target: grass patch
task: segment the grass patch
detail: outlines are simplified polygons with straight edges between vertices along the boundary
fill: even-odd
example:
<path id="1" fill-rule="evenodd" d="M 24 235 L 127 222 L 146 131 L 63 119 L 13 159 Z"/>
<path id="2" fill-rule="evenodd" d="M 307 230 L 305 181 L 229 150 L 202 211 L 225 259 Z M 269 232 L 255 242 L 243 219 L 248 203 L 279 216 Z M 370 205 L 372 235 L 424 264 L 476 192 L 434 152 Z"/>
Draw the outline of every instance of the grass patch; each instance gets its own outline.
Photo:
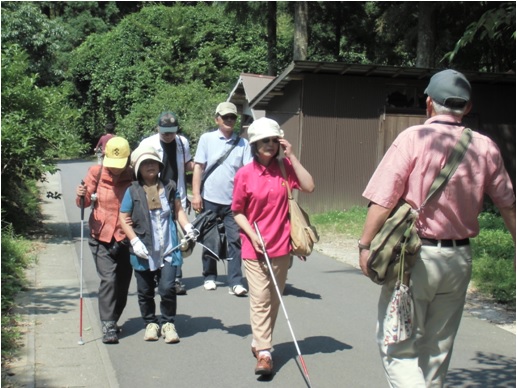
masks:
<path id="1" fill-rule="evenodd" d="M 333 211 L 326 213 L 311 215 L 311 221 L 316 227 L 320 235 L 327 233 L 343 235 L 346 238 L 353 238 L 357 239 L 361 236 L 367 212 L 367 208 L 357 206 L 345 211 Z"/>
<path id="2" fill-rule="evenodd" d="M 12 311 L 15 306 L 15 299 L 18 293 L 26 288 L 28 284 L 23 271 L 34 261 L 33 254 L 33 243 L 25 238 L 15 235 L 11 226 L 2 229 L 1 252 L 1 289 L 2 293 L 1 304 L 1 311 L 2 315 L 1 320 L 1 347 L 2 365 L 6 359 L 11 357 L 17 348 L 16 342 L 19 337 L 19 332 L 17 326 L 17 318 Z"/>
<path id="3" fill-rule="evenodd" d="M 473 272 L 472 277 L 474 284 L 479 291 L 492 297 L 498 302 L 507 304 L 515 308 L 516 296 L 516 279 L 513 261 L 515 254 L 515 247 L 511 236 L 507 230 L 500 215 L 489 212 L 485 212 L 479 215 L 480 228 L 481 226 L 480 234 L 472 240 L 473 258 Z"/>
<path id="4" fill-rule="evenodd" d="M 480 234 L 475 238 L 471 240 L 473 255 L 473 266 L 472 281 L 476 288 L 483 294 L 491 297 L 500 303 L 515 307 L 516 295 L 516 279 L 513 261 L 515 254 L 515 247 L 511 236 L 507 230 L 500 215 L 491 211 L 480 213 L 479 219 L 480 225 Z M 344 239 L 352 238 L 357 239 L 361 236 L 367 212 L 367 207 L 354 207 L 345 211 L 333 211 L 326 213 L 311 215 L 311 221 L 316 227 L 320 235 L 332 234 Z"/>

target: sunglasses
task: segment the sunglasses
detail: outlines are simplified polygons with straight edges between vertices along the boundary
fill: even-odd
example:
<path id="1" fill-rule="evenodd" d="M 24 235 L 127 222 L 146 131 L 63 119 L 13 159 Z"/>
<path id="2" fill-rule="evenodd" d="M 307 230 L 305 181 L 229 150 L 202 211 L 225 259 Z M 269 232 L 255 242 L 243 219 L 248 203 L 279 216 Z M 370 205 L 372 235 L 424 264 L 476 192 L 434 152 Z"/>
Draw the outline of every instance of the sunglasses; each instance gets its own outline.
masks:
<path id="1" fill-rule="evenodd" d="M 223 116 L 219 116 L 224 120 L 236 120 L 237 118 L 237 116 L 233 115 L 225 115 Z"/>
<path id="2" fill-rule="evenodd" d="M 271 142 L 271 141 L 276 144 L 280 143 L 278 138 L 263 138 L 265 139 L 261 139 L 261 141 L 263 144 L 267 144 Z"/>

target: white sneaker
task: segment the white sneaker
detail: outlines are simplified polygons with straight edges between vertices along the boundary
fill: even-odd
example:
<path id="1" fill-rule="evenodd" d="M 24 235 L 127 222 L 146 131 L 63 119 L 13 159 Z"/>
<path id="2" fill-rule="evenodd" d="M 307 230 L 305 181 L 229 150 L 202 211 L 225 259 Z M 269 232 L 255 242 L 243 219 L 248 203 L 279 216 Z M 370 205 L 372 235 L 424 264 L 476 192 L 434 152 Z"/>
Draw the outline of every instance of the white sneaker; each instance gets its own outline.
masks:
<path id="1" fill-rule="evenodd" d="M 155 323 L 149 323 L 146 327 L 144 338 L 145 341 L 157 341 L 159 338 L 159 325 Z"/>
<path id="2" fill-rule="evenodd" d="M 241 285 L 237 285 L 229 289 L 229 294 L 239 296 L 243 296 L 247 294 L 248 290 Z"/>
<path id="3" fill-rule="evenodd" d="M 165 343 L 176 343 L 180 342 L 180 340 L 176 330 L 174 324 L 168 322 L 163 325 L 161 329 L 161 333 L 165 340 Z"/>
<path id="4" fill-rule="evenodd" d="M 216 290 L 217 286 L 214 280 L 208 280 L 204 282 L 204 286 L 205 290 Z"/>

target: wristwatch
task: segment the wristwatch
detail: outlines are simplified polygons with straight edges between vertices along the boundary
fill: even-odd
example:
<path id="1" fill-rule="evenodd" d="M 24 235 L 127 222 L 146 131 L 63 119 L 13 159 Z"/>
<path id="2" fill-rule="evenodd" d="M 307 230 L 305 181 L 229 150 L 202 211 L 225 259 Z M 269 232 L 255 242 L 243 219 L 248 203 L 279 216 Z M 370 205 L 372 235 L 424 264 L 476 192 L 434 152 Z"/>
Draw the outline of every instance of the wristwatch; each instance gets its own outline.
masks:
<path id="1" fill-rule="evenodd" d="M 370 248 L 370 244 L 366 245 L 367 244 L 362 244 L 360 240 L 358 240 L 358 247 L 360 251 L 363 250 L 369 250 Z"/>

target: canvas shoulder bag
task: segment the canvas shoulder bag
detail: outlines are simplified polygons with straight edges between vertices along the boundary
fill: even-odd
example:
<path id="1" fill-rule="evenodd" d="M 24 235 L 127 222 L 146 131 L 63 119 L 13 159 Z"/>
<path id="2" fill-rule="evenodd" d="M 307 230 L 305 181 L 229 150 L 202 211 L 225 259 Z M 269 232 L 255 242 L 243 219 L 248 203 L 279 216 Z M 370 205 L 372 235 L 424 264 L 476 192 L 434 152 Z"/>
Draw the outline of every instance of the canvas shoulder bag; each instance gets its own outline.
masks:
<path id="1" fill-rule="evenodd" d="M 277 159 L 286 185 L 288 197 L 290 224 L 291 224 L 290 237 L 292 250 L 291 253 L 296 256 L 304 257 L 309 256 L 312 252 L 314 244 L 319 241 L 319 236 L 315 227 L 311 225 L 308 214 L 300 207 L 293 197 L 289 184 L 286 173 L 283 159 Z"/>
<path id="2" fill-rule="evenodd" d="M 370 244 L 370 253 L 367 263 L 368 276 L 374 282 L 381 285 L 397 276 L 400 265 L 401 252 L 405 252 L 404 265 L 404 272 L 408 273 L 414 264 L 421 246 L 421 241 L 417 233 L 415 224 L 420 210 L 426 205 L 428 201 L 444 188 L 446 183 L 454 173 L 465 154 L 472 137 L 472 132 L 469 128 L 465 128 L 459 140 L 455 146 L 445 165 L 435 179 L 425 200 L 419 209 L 414 209 L 405 201 L 401 199 L 392 211 L 383 225 Z"/>

